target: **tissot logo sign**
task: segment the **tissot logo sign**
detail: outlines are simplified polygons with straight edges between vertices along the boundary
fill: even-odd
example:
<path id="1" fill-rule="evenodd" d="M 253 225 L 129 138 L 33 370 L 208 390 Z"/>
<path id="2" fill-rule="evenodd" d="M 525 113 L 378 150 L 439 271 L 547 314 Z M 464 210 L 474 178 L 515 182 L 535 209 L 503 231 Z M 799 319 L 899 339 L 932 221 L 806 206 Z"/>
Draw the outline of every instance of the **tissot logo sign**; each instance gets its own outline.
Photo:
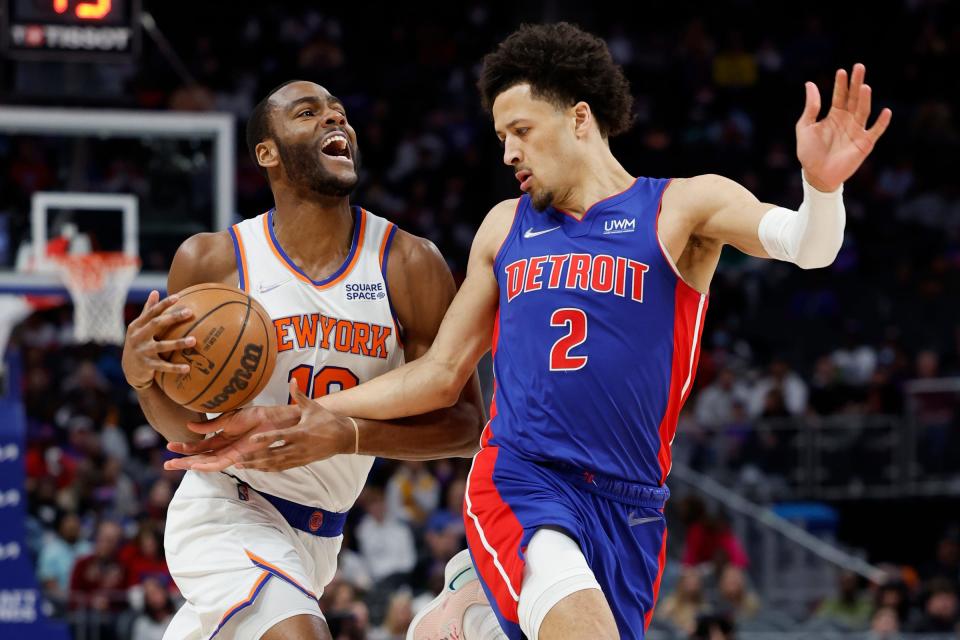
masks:
<path id="1" fill-rule="evenodd" d="M 3 47 L 11 57 L 29 59 L 56 59 L 66 61 L 100 60 L 105 61 L 127 58 L 136 53 L 139 44 L 140 0 L 0 0 L 6 11 L 0 11 L 0 15 L 3 19 L 1 32 Z"/>
<path id="2" fill-rule="evenodd" d="M 128 51 L 133 30 L 124 28 L 81 27 L 50 25 L 13 25 L 10 30 L 12 46 L 19 48 L 54 49 L 67 50 L 100 51 Z"/>

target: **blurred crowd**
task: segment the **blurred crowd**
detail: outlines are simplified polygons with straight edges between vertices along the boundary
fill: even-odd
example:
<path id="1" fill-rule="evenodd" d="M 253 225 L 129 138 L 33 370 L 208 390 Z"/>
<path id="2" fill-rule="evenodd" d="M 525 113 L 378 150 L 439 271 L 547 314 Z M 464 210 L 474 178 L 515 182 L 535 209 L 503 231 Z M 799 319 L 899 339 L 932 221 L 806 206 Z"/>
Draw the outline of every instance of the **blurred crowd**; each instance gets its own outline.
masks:
<path id="1" fill-rule="evenodd" d="M 716 638 L 709 630 L 720 630 L 722 638 L 732 638 L 735 631 L 808 633 L 811 638 L 829 637 L 833 634 L 860 633 L 873 640 L 892 640 L 904 634 L 948 634 L 953 638 L 960 630 L 960 529 L 952 526 L 943 532 L 934 548 L 917 565 L 876 562 L 881 571 L 881 576 L 868 579 L 850 570 L 837 570 L 834 593 L 813 601 L 774 604 L 766 601 L 751 581 L 751 566 L 757 562 L 735 532 L 727 513 L 721 508 L 709 508 L 697 494 L 687 494 L 670 506 L 671 537 L 681 540 L 675 548 L 675 563 L 665 574 L 665 588 L 654 617 L 652 637 L 663 640 L 685 638 Z"/>
<path id="2" fill-rule="evenodd" d="M 166 510 L 181 475 L 161 468 L 168 455 L 159 436 L 143 420 L 133 392 L 123 384 L 117 348 L 72 344 L 64 311 L 53 309 L 32 316 L 17 331 L 14 342 L 24 364 L 23 395 L 28 417 L 27 477 L 29 541 L 42 587 L 58 613 L 93 638 L 147 640 L 160 637 L 181 599 L 165 565 L 162 539 Z M 850 573 L 839 574 L 836 596 L 785 611 L 764 606 L 763 596 L 751 584 L 752 553 L 734 531 L 726 514 L 687 494 L 670 506 L 670 558 L 652 638 L 697 637 L 697 628 L 758 630 L 785 629 L 872 631 L 877 638 L 894 638 L 898 632 L 939 632 L 953 630 L 960 620 L 957 597 L 960 586 L 960 528 L 948 529 L 920 564 L 885 564 L 886 580 L 872 583 Z M 325 591 L 321 603 L 337 639 L 400 639 L 415 612 L 442 589 L 444 563 L 466 544 L 461 509 L 469 460 L 456 459 L 422 463 L 378 460 L 346 527 L 336 578 Z M 691 402 L 704 402 L 706 388 Z"/>
<path id="3" fill-rule="evenodd" d="M 726 251 L 713 284 L 697 385 L 682 417 L 677 446 L 691 467 L 760 483 L 788 475 L 795 456 L 776 431 L 757 431 L 757 421 L 850 422 L 910 415 L 925 426 L 916 451 L 923 472 L 955 477 L 960 459 L 956 397 L 917 403 L 909 382 L 960 376 L 960 322 L 950 305 L 960 291 L 960 196 L 953 169 L 960 141 L 960 84 L 945 81 L 960 60 L 960 7 L 938 0 L 891 1 L 865 25 L 858 3 L 805 3 L 800 7 L 740 0 L 697 7 L 660 2 L 590 11 L 566 1 L 546 5 L 473 2 L 441 10 L 385 4 L 370 21 L 370 7 L 275 4 L 246 13 L 195 3 L 195 20 L 179 21 L 175 3 L 145 3 L 194 78 L 186 81 L 148 40 L 137 63 L 80 68 L 76 65 L 0 62 L 0 81 L 7 102 L 233 112 L 241 128 L 254 103 L 271 87 L 294 76 L 318 81 L 344 100 L 358 136 L 364 165 L 356 202 L 437 243 L 457 276 L 462 276 L 473 231 L 493 203 L 518 194 L 473 87 L 480 57 L 522 20 L 571 19 L 603 36 L 631 80 L 636 100 L 636 126 L 611 145 L 630 172 L 656 176 L 721 173 L 746 185 L 763 200 L 794 207 L 801 201 L 799 170 L 793 149 L 793 125 L 802 108 L 803 80 L 814 80 L 826 96 L 836 67 L 865 61 L 876 105 L 894 109 L 894 123 L 870 159 L 844 188 L 849 232 L 834 266 L 811 272 Z M 27 461 L 31 543 L 42 585 L 59 613 L 107 638 L 159 639 L 180 598 L 163 562 L 162 536 L 165 510 L 180 477 L 162 470 L 164 443 L 145 421 L 122 377 L 117 350 L 71 343 L 69 312 L 53 308 L 30 317 L 16 332 L 29 425 Z M 425 464 L 379 461 L 349 521 L 337 577 L 324 593 L 323 608 L 337 638 L 401 638 L 414 611 L 442 585 L 442 565 L 464 544 L 460 507 L 467 462 L 456 460 Z M 0 254 L 9 265 L 16 245 L 28 231 L 29 193 L 43 189 L 132 192 L 140 196 L 145 230 L 173 211 L 185 234 L 208 225 L 210 153 L 203 145 L 1 137 L 0 146 Z M 764 614 L 763 597 L 750 586 L 750 553 L 718 515 L 703 511 L 671 536 L 670 552 L 683 571 L 665 583 L 656 623 L 660 633 L 709 638 Z M 807 612 L 804 623 L 871 631 L 880 639 L 900 632 L 954 629 L 957 622 L 958 532 L 950 529 L 924 562 L 890 570 L 889 581 L 870 585 L 850 574 L 838 577 L 837 595 Z M 237 205 L 242 216 L 254 216 L 270 206 L 270 190 L 241 147 L 237 149 Z M 145 269 L 166 270 L 177 242 L 143 240 Z M 846 481 L 856 481 L 856 461 L 869 468 L 873 460 L 839 449 Z"/>

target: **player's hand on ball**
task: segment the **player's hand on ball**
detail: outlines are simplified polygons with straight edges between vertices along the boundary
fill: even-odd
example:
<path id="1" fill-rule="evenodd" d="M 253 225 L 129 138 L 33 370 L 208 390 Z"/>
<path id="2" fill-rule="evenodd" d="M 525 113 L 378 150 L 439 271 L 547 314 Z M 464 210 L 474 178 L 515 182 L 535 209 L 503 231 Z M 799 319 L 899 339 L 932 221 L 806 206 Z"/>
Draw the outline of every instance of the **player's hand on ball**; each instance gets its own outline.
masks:
<path id="1" fill-rule="evenodd" d="M 871 152 L 891 121 L 892 113 L 887 107 L 882 110 L 871 128 L 865 128 L 870 115 L 872 89 L 864 83 L 865 66 L 857 63 L 853 68 L 849 82 L 846 70 L 837 70 L 831 107 L 826 117 L 818 122 L 817 118 L 821 107 L 820 95 L 815 83 L 806 82 L 806 102 L 804 110 L 796 126 L 797 144 L 797 153 L 808 182 L 816 189 L 823 192 L 834 192 L 856 171 Z"/>
<path id="2" fill-rule="evenodd" d="M 157 372 L 165 372 L 173 374 L 189 373 L 189 365 L 176 365 L 163 359 L 160 354 L 193 347 L 196 340 L 192 337 L 176 340 L 156 340 L 156 336 L 161 335 L 171 326 L 189 319 L 193 312 L 189 309 L 182 309 L 173 307 L 180 298 L 175 294 L 160 301 L 158 291 L 151 291 L 140 315 L 130 323 L 127 328 L 122 355 L 122 368 L 128 383 L 134 388 L 143 389 L 150 386 Z"/>
<path id="3" fill-rule="evenodd" d="M 245 408 L 204 423 L 188 423 L 189 429 L 199 433 L 217 433 L 212 437 L 198 442 L 169 444 L 168 449 L 188 456 L 166 462 L 164 466 L 169 470 L 220 471 L 230 466 L 265 471 L 280 471 L 322 460 L 337 454 L 354 452 L 355 433 L 349 420 L 327 410 L 301 392 L 295 381 L 291 381 L 290 393 L 297 403 L 293 405 L 266 407 L 262 406 Z"/>

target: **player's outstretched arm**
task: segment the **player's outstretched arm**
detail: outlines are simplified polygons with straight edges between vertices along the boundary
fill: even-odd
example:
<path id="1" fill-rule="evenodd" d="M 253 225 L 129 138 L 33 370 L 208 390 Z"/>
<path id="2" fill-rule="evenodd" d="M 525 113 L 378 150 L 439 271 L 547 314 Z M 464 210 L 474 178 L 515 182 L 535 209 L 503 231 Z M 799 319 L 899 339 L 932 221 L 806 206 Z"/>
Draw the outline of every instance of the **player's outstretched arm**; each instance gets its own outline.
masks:
<path id="1" fill-rule="evenodd" d="M 168 297 L 160 301 L 158 291 L 151 292 L 140 316 L 132 321 L 127 329 L 122 356 L 122 367 L 128 383 L 136 390 L 139 403 L 148 421 L 154 429 L 169 441 L 185 441 L 198 440 L 203 436 L 187 428 L 187 422 L 199 422 L 205 420 L 205 416 L 185 408 L 172 401 L 153 381 L 156 372 L 180 373 L 189 371 L 189 365 L 175 365 L 163 359 L 161 355 L 194 346 L 193 336 L 177 340 L 158 341 L 154 339 L 171 326 L 189 319 L 192 313 L 191 309 L 176 307 L 176 293 L 192 285 L 207 282 L 231 282 L 236 280 L 236 269 L 233 257 L 231 240 L 225 235 L 206 233 L 188 238 L 177 251 L 168 275 Z"/>
<path id="2" fill-rule="evenodd" d="M 797 153 L 802 168 L 804 199 L 798 211 L 758 201 L 748 190 L 733 181 L 712 174 L 679 181 L 668 190 L 663 204 L 686 215 L 692 235 L 724 244 L 730 244 L 751 255 L 793 262 L 804 268 L 824 267 L 832 263 L 842 245 L 845 215 L 842 197 L 842 184 L 856 172 L 891 122 L 891 109 L 882 110 L 871 128 L 866 128 L 871 109 L 871 88 L 864 83 L 865 66 L 856 64 L 849 79 L 846 70 L 837 70 L 831 108 L 823 120 L 817 120 L 821 105 L 820 93 L 813 82 L 806 83 L 806 105 L 796 125 Z"/>
<path id="3" fill-rule="evenodd" d="M 438 289 L 453 291 L 453 283 L 438 252 L 421 246 L 412 251 L 421 267 L 406 273 L 405 296 L 394 294 L 399 313 L 405 311 L 409 321 L 422 326 L 419 339 L 407 329 L 408 337 L 418 341 L 413 347 L 417 359 L 357 387 L 325 397 L 320 404 L 337 413 L 372 419 L 385 419 L 417 415 L 455 405 L 475 371 L 478 361 L 490 349 L 499 291 L 493 272 L 493 256 L 506 233 L 503 222 L 509 227 L 514 208 L 505 216 L 495 208 L 481 227 L 474 241 L 466 278 L 444 314 L 438 314 Z M 427 277 L 433 282 L 424 282 L 424 274 L 442 272 L 443 276 Z"/>
<path id="4" fill-rule="evenodd" d="M 391 295 L 405 334 L 406 365 L 353 388 L 310 401 L 291 384 L 291 393 L 297 404 L 283 407 L 252 407 L 190 428 L 202 433 L 220 433 L 200 443 L 171 443 L 170 450 L 190 456 L 166 462 L 167 469 L 221 470 L 234 464 L 261 470 L 282 470 L 343 453 L 358 453 L 403 459 L 425 459 L 471 454 L 477 449 L 483 416 L 475 371 L 478 361 L 490 348 L 499 292 L 493 271 L 493 260 L 512 223 L 517 201 L 507 201 L 492 209 L 474 239 L 467 276 L 455 298 L 453 281 L 440 255 L 429 242 L 404 234 L 391 251 L 388 275 Z M 356 417 L 357 430 L 346 416 Z"/>

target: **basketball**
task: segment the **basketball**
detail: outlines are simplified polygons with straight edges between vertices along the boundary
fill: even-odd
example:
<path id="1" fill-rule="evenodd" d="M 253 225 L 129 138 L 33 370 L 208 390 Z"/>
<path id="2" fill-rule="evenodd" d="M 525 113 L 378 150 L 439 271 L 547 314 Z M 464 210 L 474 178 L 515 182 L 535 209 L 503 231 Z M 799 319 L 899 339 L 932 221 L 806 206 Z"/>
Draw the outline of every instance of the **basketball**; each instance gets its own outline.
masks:
<path id="1" fill-rule="evenodd" d="M 192 336 L 197 340 L 194 347 L 173 353 L 170 362 L 190 365 L 191 371 L 185 374 L 158 373 L 156 381 L 168 397 L 186 408 L 203 413 L 221 413 L 240 407 L 258 395 L 270 379 L 276 359 L 276 344 L 273 338 L 273 325 L 267 313 L 259 303 L 239 289 L 216 283 L 206 283 L 192 286 L 180 292 L 178 306 L 192 309 L 193 315 L 189 320 L 175 325 L 159 339 L 168 340 Z"/>

